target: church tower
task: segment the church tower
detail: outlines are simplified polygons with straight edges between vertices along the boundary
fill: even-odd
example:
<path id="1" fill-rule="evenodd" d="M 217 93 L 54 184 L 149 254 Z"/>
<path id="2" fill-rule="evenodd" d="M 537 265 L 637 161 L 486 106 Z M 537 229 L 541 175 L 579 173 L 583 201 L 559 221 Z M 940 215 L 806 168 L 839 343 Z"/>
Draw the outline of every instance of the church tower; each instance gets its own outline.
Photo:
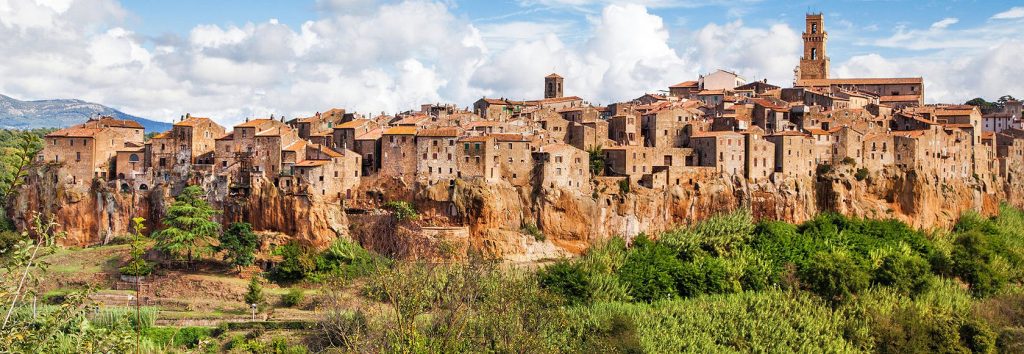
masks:
<path id="1" fill-rule="evenodd" d="M 804 46 L 803 55 L 800 60 L 798 76 L 797 80 L 816 79 L 829 79 L 830 60 L 826 54 L 826 44 L 828 37 L 828 33 L 824 30 L 823 13 L 812 13 L 806 15 L 806 27 L 802 37 Z"/>
<path id="2" fill-rule="evenodd" d="M 544 97 L 545 99 L 554 98 L 559 98 L 563 97 L 563 78 L 555 73 L 553 73 L 545 77 L 545 84 Z"/>

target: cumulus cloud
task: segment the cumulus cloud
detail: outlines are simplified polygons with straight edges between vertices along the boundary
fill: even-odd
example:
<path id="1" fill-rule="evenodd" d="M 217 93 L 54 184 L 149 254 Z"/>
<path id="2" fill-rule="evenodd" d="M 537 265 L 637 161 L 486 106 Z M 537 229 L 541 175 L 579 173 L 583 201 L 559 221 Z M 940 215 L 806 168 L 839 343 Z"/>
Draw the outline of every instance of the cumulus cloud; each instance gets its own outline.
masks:
<path id="1" fill-rule="evenodd" d="M 998 13 L 991 17 L 993 19 L 1017 19 L 1024 18 L 1024 7 L 1014 7 L 1010 9 L 1003 12 Z"/>
<path id="2" fill-rule="evenodd" d="M 708 24 L 690 31 L 671 28 L 648 8 L 658 6 L 697 6 L 689 1 L 653 0 L 643 4 L 620 4 L 616 1 L 544 0 L 549 6 L 580 6 L 595 9 L 578 21 L 491 21 L 477 24 L 454 14 L 448 1 L 412 0 L 378 3 L 371 0 L 318 0 L 318 17 L 292 27 L 271 19 L 236 25 L 199 24 L 182 36 L 144 37 L 134 33 L 124 20 L 131 16 L 114 0 L 54 0 L 22 1 L 0 0 L 0 51 L 17 54 L 0 61 L 0 92 L 20 98 L 79 98 L 111 105 L 138 116 L 169 120 L 185 112 L 211 116 L 228 125 L 253 116 L 301 116 L 336 106 L 373 114 L 404 111 L 428 102 L 451 102 L 465 106 L 484 95 L 531 99 L 541 97 L 542 77 L 554 71 L 566 77 L 566 92 L 600 104 L 629 99 L 720 68 L 734 70 L 751 80 L 765 78 L 777 84 L 789 84 L 801 50 L 799 31 L 783 23 L 752 26 L 741 20 Z M 1021 21 L 1000 21 L 962 29 L 952 17 L 919 29 L 900 27 L 892 35 L 867 42 L 869 46 L 910 50 L 910 54 L 900 58 L 869 53 L 833 63 L 837 76 L 926 76 L 928 100 L 961 101 L 970 94 L 996 96 L 1020 91 L 1021 67 L 1014 62 L 1024 54 L 1024 44 L 1011 39 L 1023 31 Z M 1012 20 L 1015 8 L 992 17 Z"/>
<path id="3" fill-rule="evenodd" d="M 943 19 L 939 21 L 934 22 L 930 27 L 930 28 L 935 29 L 943 29 L 948 27 L 959 22 L 958 18 L 949 17 Z"/>

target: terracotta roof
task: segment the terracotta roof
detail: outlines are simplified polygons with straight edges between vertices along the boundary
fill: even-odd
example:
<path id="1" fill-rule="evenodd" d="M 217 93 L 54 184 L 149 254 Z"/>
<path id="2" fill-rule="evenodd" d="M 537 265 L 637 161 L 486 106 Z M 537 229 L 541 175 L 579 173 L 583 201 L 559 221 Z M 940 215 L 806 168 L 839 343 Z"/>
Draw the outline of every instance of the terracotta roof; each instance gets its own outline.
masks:
<path id="1" fill-rule="evenodd" d="M 318 151 L 330 157 L 342 157 L 342 154 L 332 149 L 319 144 L 308 144 L 307 147 Z"/>
<path id="2" fill-rule="evenodd" d="M 721 89 L 717 90 L 703 90 L 697 93 L 698 96 L 703 95 L 724 95 L 725 91 Z"/>
<path id="3" fill-rule="evenodd" d="M 888 95 L 884 96 L 880 96 L 879 99 L 880 102 L 901 102 L 918 101 L 921 97 L 918 95 Z"/>
<path id="4" fill-rule="evenodd" d="M 478 127 L 490 127 L 497 126 L 501 123 L 494 121 L 475 121 L 467 124 L 464 126 L 468 129 L 470 129 Z"/>
<path id="5" fill-rule="evenodd" d="M 69 128 L 63 129 L 47 134 L 46 137 L 92 137 L 103 129 L 99 128 L 90 128 L 73 127 Z"/>
<path id="6" fill-rule="evenodd" d="M 296 152 L 303 149 L 306 145 L 306 141 L 301 139 L 287 146 L 282 149 L 284 151 L 294 151 Z"/>
<path id="7" fill-rule="evenodd" d="M 466 137 L 462 137 L 458 140 L 461 142 L 484 142 L 491 139 L 491 137 L 489 136 L 464 136 Z"/>
<path id="8" fill-rule="evenodd" d="M 502 99 L 486 98 L 484 98 L 480 99 L 486 103 L 493 105 L 508 105 L 511 104 L 507 101 Z"/>
<path id="9" fill-rule="evenodd" d="M 507 142 L 528 141 L 523 135 L 519 134 L 489 134 L 493 137 L 498 141 Z"/>
<path id="10" fill-rule="evenodd" d="M 986 140 L 994 138 L 994 132 L 988 131 L 984 131 L 986 132 L 982 132 L 981 138 Z"/>
<path id="11" fill-rule="evenodd" d="M 393 123 L 393 125 L 416 125 L 420 123 L 425 120 L 429 119 L 429 117 L 425 115 L 415 115 L 409 116 L 403 118 L 398 121 Z"/>
<path id="12" fill-rule="evenodd" d="M 797 80 L 796 86 L 811 86 L 818 87 L 836 85 L 873 85 L 896 84 L 923 84 L 923 79 L 919 77 L 915 78 L 868 78 L 826 79 L 807 79 Z"/>
<path id="13" fill-rule="evenodd" d="M 582 100 L 582 98 L 575 96 L 565 96 L 567 97 L 562 97 L 548 98 L 539 100 L 529 101 L 526 103 L 539 104 L 548 104 L 564 102 L 579 100 Z"/>
<path id="14" fill-rule="evenodd" d="M 388 128 L 381 134 L 386 135 L 416 135 L 416 126 L 397 126 L 395 127 Z"/>
<path id="15" fill-rule="evenodd" d="M 381 138 L 383 131 L 381 128 L 376 128 L 356 137 L 355 140 L 377 140 Z"/>
<path id="16" fill-rule="evenodd" d="M 693 80 L 689 80 L 691 81 L 686 81 L 675 84 L 676 85 L 669 86 L 669 88 L 694 88 L 698 86 L 698 82 Z"/>
<path id="17" fill-rule="evenodd" d="M 441 127 L 443 128 L 423 129 L 415 133 L 417 136 L 426 137 L 456 137 L 460 135 L 461 129 L 454 127 Z"/>
<path id="18" fill-rule="evenodd" d="M 561 76 L 555 73 L 553 73 L 548 75 L 544 78 L 562 78 Z"/>
<path id="19" fill-rule="evenodd" d="M 233 140 L 233 131 L 231 132 L 229 132 L 224 135 L 220 137 L 215 139 L 216 140 Z"/>
<path id="20" fill-rule="evenodd" d="M 354 129 L 359 127 L 370 122 L 370 120 L 366 119 L 354 119 L 354 120 L 340 124 L 334 127 L 334 129 Z"/>
<path id="21" fill-rule="evenodd" d="M 975 111 L 972 109 L 936 109 L 934 113 L 937 116 L 953 116 L 970 115 Z"/>
<path id="22" fill-rule="evenodd" d="M 786 130 L 788 131 L 783 131 L 774 133 L 767 136 L 802 136 L 806 137 L 807 135 L 803 133 L 796 131 L 790 130 Z"/>
<path id="23" fill-rule="evenodd" d="M 199 117 L 190 117 L 184 120 L 173 124 L 173 125 L 178 126 L 187 126 L 192 127 L 197 125 L 201 123 L 212 122 L 211 118 Z"/>
<path id="24" fill-rule="evenodd" d="M 101 128 L 105 127 L 116 128 L 124 128 L 143 129 L 143 126 L 138 122 L 131 120 L 119 120 L 108 116 L 104 116 L 98 119 L 91 119 L 80 125 L 80 127 L 87 128 Z"/>
<path id="25" fill-rule="evenodd" d="M 155 135 L 150 138 L 152 139 L 165 139 L 170 137 L 170 133 L 169 131 L 167 132 L 162 132 Z"/>
<path id="26" fill-rule="evenodd" d="M 828 135 L 831 134 L 827 131 L 821 129 L 815 128 L 808 128 L 806 131 L 812 135 Z"/>
<path id="27" fill-rule="evenodd" d="M 706 132 L 696 132 L 691 135 L 691 138 L 708 138 L 724 136 L 729 135 L 742 135 L 741 133 L 734 131 L 710 131 Z"/>
<path id="28" fill-rule="evenodd" d="M 922 130 L 913 130 L 909 131 L 893 131 L 892 134 L 895 137 L 902 137 L 915 138 L 920 137 L 924 135 L 926 131 Z"/>
<path id="29" fill-rule="evenodd" d="M 943 124 L 944 127 L 951 128 L 971 129 L 974 128 L 973 125 L 969 124 Z"/>
<path id="30" fill-rule="evenodd" d="M 308 167 L 317 167 L 325 165 L 330 161 L 328 160 L 305 160 L 295 164 L 294 167 L 301 167 L 299 168 Z"/>
<path id="31" fill-rule="evenodd" d="M 274 120 L 267 118 L 261 118 L 259 119 L 252 119 L 246 122 L 244 122 L 235 126 L 236 127 L 258 127 L 263 124 L 270 123 L 268 122 L 273 122 Z"/>

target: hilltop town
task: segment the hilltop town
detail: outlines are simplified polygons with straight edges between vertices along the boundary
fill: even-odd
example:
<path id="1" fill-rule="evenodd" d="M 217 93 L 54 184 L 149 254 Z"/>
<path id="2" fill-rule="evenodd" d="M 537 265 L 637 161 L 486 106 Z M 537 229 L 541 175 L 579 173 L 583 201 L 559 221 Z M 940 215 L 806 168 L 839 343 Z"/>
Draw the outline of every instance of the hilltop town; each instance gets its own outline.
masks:
<path id="1" fill-rule="evenodd" d="M 126 231 L 134 215 L 157 223 L 171 197 L 187 185 L 203 185 L 209 200 L 224 211 L 221 222 L 246 220 L 259 230 L 280 232 L 321 247 L 336 237 L 352 237 L 375 249 L 417 256 L 443 245 L 488 251 L 503 257 L 529 259 L 583 251 L 592 240 L 609 235 L 651 233 L 736 208 L 750 208 L 757 217 L 800 222 L 822 211 L 902 219 L 918 226 L 950 223 L 965 209 L 993 210 L 1000 201 L 1021 202 L 1019 179 L 1024 170 L 1024 132 L 1021 125 L 1022 102 L 1010 99 L 998 110 L 985 112 L 969 104 L 925 104 L 924 78 L 833 78 L 826 49 L 828 35 L 822 14 L 808 14 L 803 35 L 804 49 L 792 84 L 780 86 L 760 79 L 751 81 L 734 72 L 718 70 L 627 101 L 598 106 L 565 92 L 565 78 L 554 73 L 538 80 L 539 99 L 482 98 L 466 108 L 439 102 L 396 114 L 361 114 L 336 107 L 302 118 L 269 117 L 248 119 L 232 128 L 219 125 L 213 119 L 185 114 L 174 121 L 172 130 L 149 136 L 137 122 L 101 117 L 47 135 L 35 167 L 12 209 L 15 221 L 24 228 L 34 211 L 54 213 L 74 244 L 98 244 Z M 379 217 L 386 202 L 409 201 L 423 217 L 408 225 L 383 225 Z M 400 250 L 387 243 L 408 243 Z"/>

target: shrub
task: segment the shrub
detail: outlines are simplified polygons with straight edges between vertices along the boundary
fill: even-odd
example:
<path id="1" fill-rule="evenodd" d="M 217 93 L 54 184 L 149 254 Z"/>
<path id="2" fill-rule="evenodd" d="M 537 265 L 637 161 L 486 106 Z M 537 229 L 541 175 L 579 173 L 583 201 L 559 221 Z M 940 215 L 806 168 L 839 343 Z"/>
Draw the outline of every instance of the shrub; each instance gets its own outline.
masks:
<path id="1" fill-rule="evenodd" d="M 130 276 L 147 276 L 151 274 L 153 270 L 153 265 L 143 259 L 139 258 L 140 259 L 135 259 L 123 266 L 118 268 L 120 274 Z"/>
<path id="2" fill-rule="evenodd" d="M 304 299 L 304 293 L 301 289 L 295 288 L 291 288 L 289 292 L 283 295 L 281 300 L 283 305 L 287 307 L 294 307 L 300 304 Z"/>
<path id="3" fill-rule="evenodd" d="M 340 238 L 332 242 L 331 246 L 315 257 L 315 269 L 304 269 L 302 272 L 307 276 L 314 271 L 319 275 L 341 275 L 347 277 L 365 276 L 371 272 L 378 260 L 376 256 L 362 247 L 358 243 Z"/>
<path id="4" fill-rule="evenodd" d="M 390 201 L 385 203 L 383 207 L 392 212 L 396 220 L 399 221 L 414 220 L 420 218 L 418 213 L 411 203 L 404 201 Z"/>
<path id="5" fill-rule="evenodd" d="M 546 238 L 542 231 L 538 228 L 536 224 L 532 223 L 524 223 L 521 230 L 522 232 L 533 236 L 536 241 L 541 242 L 545 241 Z"/>
<path id="6" fill-rule="evenodd" d="M 869 286 L 869 277 L 866 271 L 851 256 L 844 252 L 818 252 L 805 265 L 798 270 L 798 276 L 808 289 L 828 300 L 835 302 L 839 302 L 847 300 L 855 294 Z"/>
<path id="7" fill-rule="evenodd" d="M 860 168 L 856 171 L 854 176 L 857 181 L 862 181 L 868 177 L 869 172 L 867 168 Z"/>
<path id="8" fill-rule="evenodd" d="M 631 191 L 631 187 L 630 182 L 628 178 L 627 178 L 620 180 L 618 183 L 620 196 L 624 196 L 630 193 Z"/>
<path id="9" fill-rule="evenodd" d="M 970 285 L 973 293 L 978 297 L 990 295 L 1000 290 L 1005 282 L 1004 276 L 993 268 L 991 263 L 994 253 L 985 235 L 976 228 L 972 228 L 972 230 L 960 235 L 956 240 L 952 254 L 953 272 L 962 280 Z"/>
<path id="10" fill-rule="evenodd" d="M 250 224 L 243 222 L 236 222 L 229 225 L 229 227 L 221 234 L 219 239 L 220 243 L 215 250 L 225 252 L 224 258 L 232 265 L 240 267 L 252 265 L 255 259 L 254 255 L 259 243 L 259 237 L 254 233 Z"/>
<path id="11" fill-rule="evenodd" d="M 541 287 L 550 291 L 562 297 L 568 302 L 572 304 L 586 303 L 590 301 L 591 296 L 590 289 L 590 283 L 588 275 L 580 263 L 565 260 L 561 260 L 541 270 L 538 274 Z"/>
<path id="12" fill-rule="evenodd" d="M 827 174 L 832 171 L 832 167 L 830 164 L 822 163 L 823 164 L 819 164 L 816 168 L 816 171 L 817 175 L 823 175 Z"/>
<path id="13" fill-rule="evenodd" d="M 846 156 L 848 157 L 844 157 L 841 161 L 841 163 L 848 165 L 855 165 L 856 163 L 855 159 L 852 158 L 852 157 Z"/>
<path id="14" fill-rule="evenodd" d="M 635 299 L 649 302 L 661 299 L 670 298 L 676 295 L 676 280 L 682 270 L 683 264 L 675 257 L 676 251 L 661 244 L 650 241 L 646 235 L 641 234 L 634 242 L 634 248 L 631 249 L 618 273 L 620 278 L 629 288 L 631 296 Z"/>
<path id="15" fill-rule="evenodd" d="M 927 289 L 929 285 L 930 275 L 928 262 L 917 256 L 913 256 L 895 254 L 883 257 L 880 267 L 874 271 L 874 282 L 881 285 L 892 286 L 903 294 L 915 295 Z"/>
<path id="16" fill-rule="evenodd" d="M 265 299 L 264 298 L 262 285 L 260 281 L 259 277 L 255 276 L 251 278 L 251 279 L 247 289 L 247 292 L 244 297 L 246 304 L 255 304 L 259 305 L 263 303 Z"/>
<path id="17" fill-rule="evenodd" d="M 274 254 L 282 257 L 282 260 L 273 267 L 270 272 L 270 279 L 279 282 L 292 282 L 301 280 L 315 271 L 317 267 L 316 256 L 296 243 L 289 243 L 278 247 L 274 250 Z"/>

